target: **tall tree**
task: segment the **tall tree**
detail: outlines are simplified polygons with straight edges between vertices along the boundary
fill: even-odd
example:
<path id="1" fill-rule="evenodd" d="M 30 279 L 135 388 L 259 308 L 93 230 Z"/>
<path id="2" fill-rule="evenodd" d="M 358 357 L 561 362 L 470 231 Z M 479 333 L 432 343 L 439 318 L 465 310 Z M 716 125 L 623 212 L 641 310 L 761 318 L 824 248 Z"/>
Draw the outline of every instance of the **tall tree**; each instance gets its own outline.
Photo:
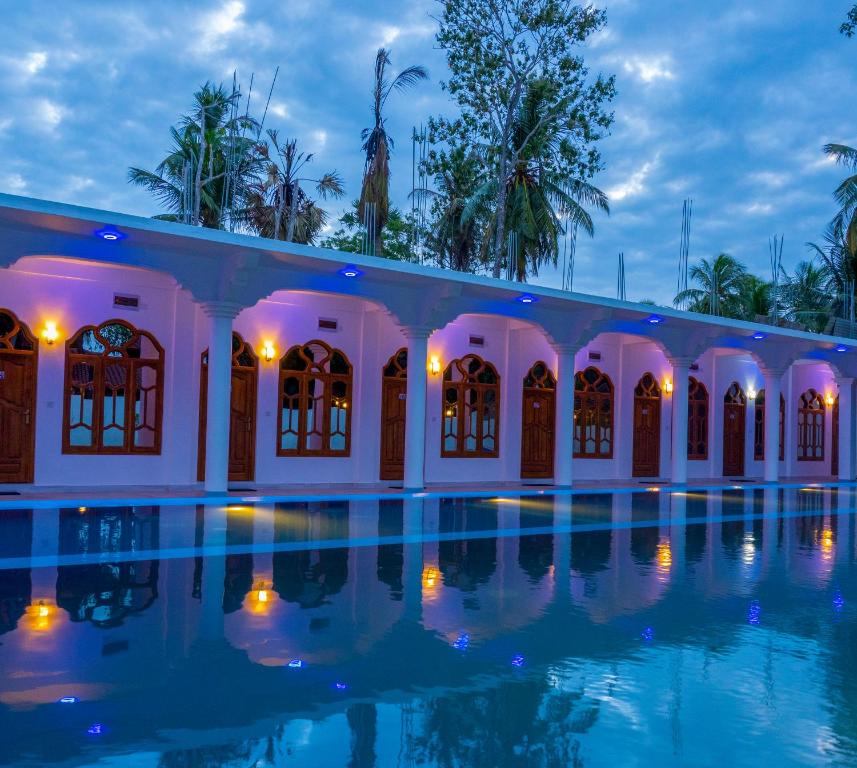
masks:
<path id="1" fill-rule="evenodd" d="M 492 232 L 493 275 L 500 277 L 506 254 L 508 184 L 499 181 L 509 179 L 518 163 L 547 122 L 554 122 L 558 154 L 550 159 L 560 177 L 588 180 L 602 166 L 595 143 L 612 124 L 612 115 L 603 109 L 614 95 L 614 79 L 598 77 L 594 83 L 587 85 L 588 71 L 575 49 L 605 24 L 605 13 L 590 6 L 583 7 L 569 0 L 443 0 L 438 42 L 445 49 L 451 76 L 443 85 L 457 101 L 461 115 L 459 125 L 472 144 L 487 147 L 487 158 L 496 180 Z M 551 84 L 550 101 L 530 134 L 515 135 L 516 122 L 530 86 L 537 79 Z"/>
<path id="2" fill-rule="evenodd" d="M 833 224 L 841 229 L 845 236 L 845 240 L 848 248 L 852 254 L 857 254 L 857 149 L 846 145 L 829 143 L 824 146 L 824 152 L 838 163 L 846 167 L 850 174 L 839 184 L 834 193 L 834 197 L 839 207 L 838 211 L 833 220 Z"/>
<path id="3" fill-rule="evenodd" d="M 389 159 L 393 144 L 392 138 L 387 134 L 383 109 L 392 91 L 402 92 L 428 78 L 428 73 L 424 67 L 416 65 L 407 67 L 392 79 L 388 78 L 387 70 L 391 65 L 389 52 L 381 47 L 376 54 L 374 74 L 373 101 L 373 126 L 362 131 L 363 147 L 366 157 L 358 214 L 362 222 L 367 222 L 367 208 L 372 215 L 372 232 L 380 256 L 383 251 L 382 233 L 389 217 Z"/>
<path id="4" fill-rule="evenodd" d="M 245 206 L 242 211 L 242 219 L 253 231 L 262 236 L 286 241 L 312 244 L 327 222 L 326 212 L 303 190 L 302 183 L 313 183 L 316 192 L 322 199 L 341 198 L 344 194 L 342 180 L 335 171 L 328 172 L 317 178 L 305 176 L 306 167 L 313 159 L 313 154 L 298 151 L 296 138 L 281 142 L 277 130 L 267 130 L 268 143 L 261 146 L 260 150 L 266 166 L 264 176 L 249 186 Z"/>
<path id="5" fill-rule="evenodd" d="M 822 244 L 807 243 L 807 247 L 820 262 L 820 267 L 824 280 L 824 289 L 830 303 L 830 309 L 836 315 L 845 317 L 847 309 L 853 309 L 855 300 L 855 280 L 857 280 L 857 256 L 851 248 L 840 219 L 836 218 L 828 226 L 823 238 Z"/>
<path id="6" fill-rule="evenodd" d="M 394 207 L 389 210 L 387 226 L 381 231 L 378 244 L 385 257 L 392 260 L 414 262 L 416 258 L 411 248 L 415 224 L 410 216 L 403 216 L 399 209 Z M 333 233 L 322 239 L 320 246 L 350 253 L 364 253 L 366 249 L 365 244 L 366 233 L 358 214 L 359 202 L 354 200 L 352 209 L 344 213 L 338 220 L 339 226 Z"/>
<path id="7" fill-rule="evenodd" d="M 826 290 L 824 269 L 811 261 L 802 261 L 797 264 L 793 275 L 788 276 L 783 287 L 786 307 L 786 315 L 791 321 L 805 324 L 811 331 L 822 332 L 830 315 L 831 303 Z"/>
<path id="8" fill-rule="evenodd" d="M 729 317 L 743 317 L 745 304 L 744 295 L 747 283 L 747 271 L 744 265 L 731 255 L 722 253 L 710 260 L 703 258 L 690 269 L 689 277 L 695 285 L 679 293 L 674 300 L 675 307 L 686 303 L 689 311 Z"/>
<path id="9" fill-rule="evenodd" d="M 845 22 L 842 23 L 840 27 L 840 32 L 848 37 L 853 37 L 853 36 L 857 30 L 857 5 L 856 3 L 849 11 Z"/>
<path id="10" fill-rule="evenodd" d="M 156 168 L 154 172 L 134 167 L 129 169 L 129 182 L 149 190 L 170 212 L 155 218 L 183 222 L 211 228 L 222 228 L 227 225 L 234 202 L 242 200 L 249 186 L 257 177 L 262 161 L 258 145 L 258 123 L 248 115 L 237 115 L 240 94 L 237 90 L 227 91 L 222 84 L 217 86 L 207 82 L 194 95 L 193 109 L 181 118 L 177 126 L 171 128 L 172 147 L 169 154 Z"/>

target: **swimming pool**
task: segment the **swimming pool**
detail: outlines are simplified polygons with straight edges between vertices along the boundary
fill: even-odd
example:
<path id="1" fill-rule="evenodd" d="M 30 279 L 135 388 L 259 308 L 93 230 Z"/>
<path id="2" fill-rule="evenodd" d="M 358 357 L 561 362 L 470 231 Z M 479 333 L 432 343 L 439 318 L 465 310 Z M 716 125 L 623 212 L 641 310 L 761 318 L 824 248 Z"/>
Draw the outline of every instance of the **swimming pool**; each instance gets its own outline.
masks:
<path id="1" fill-rule="evenodd" d="M 188 505 L 43 508 L 0 511 L 0 761 L 3 765 L 262 766 L 451 766 L 846 765 L 857 761 L 857 586 L 855 582 L 855 488 L 805 487 L 717 491 L 550 494 L 485 498 L 412 498 Z"/>

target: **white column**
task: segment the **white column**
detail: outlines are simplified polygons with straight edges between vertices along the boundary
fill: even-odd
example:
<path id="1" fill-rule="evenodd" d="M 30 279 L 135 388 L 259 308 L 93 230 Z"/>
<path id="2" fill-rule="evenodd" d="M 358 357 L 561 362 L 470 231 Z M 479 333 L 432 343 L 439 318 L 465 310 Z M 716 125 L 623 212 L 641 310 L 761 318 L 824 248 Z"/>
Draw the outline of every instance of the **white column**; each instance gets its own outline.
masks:
<path id="1" fill-rule="evenodd" d="M 839 479 L 845 481 L 853 480 L 855 476 L 854 459 L 854 419 L 853 404 L 854 378 L 840 377 L 837 380 L 839 395 Z"/>
<path id="2" fill-rule="evenodd" d="M 779 443 L 780 399 L 782 390 L 781 381 L 783 372 L 779 370 L 764 371 L 765 394 L 764 467 L 764 481 L 769 482 L 777 482 L 779 478 Z"/>
<path id="3" fill-rule="evenodd" d="M 554 469 L 554 485 L 561 487 L 571 487 L 573 478 L 574 382 L 575 376 L 574 359 L 579 347 L 567 344 L 555 344 L 554 348 L 557 358 L 556 370 L 557 386 L 556 395 Z"/>
<path id="4" fill-rule="evenodd" d="M 428 339 L 432 330 L 425 328 L 407 328 L 403 330 L 407 340 L 408 364 L 406 405 L 404 476 L 404 488 L 408 490 L 420 490 L 424 487 L 425 443 L 427 378 Z"/>
<path id="5" fill-rule="evenodd" d="M 673 373 L 671 452 L 671 474 L 670 479 L 673 484 L 683 484 L 687 483 L 688 425 L 688 382 L 691 361 L 686 359 L 676 359 L 672 361 Z"/>
<path id="6" fill-rule="evenodd" d="M 232 322 L 237 313 L 237 308 L 230 304 L 211 303 L 203 306 L 204 312 L 210 319 L 208 354 L 207 414 L 204 490 L 209 493 L 222 493 L 227 490 L 232 357 Z"/>

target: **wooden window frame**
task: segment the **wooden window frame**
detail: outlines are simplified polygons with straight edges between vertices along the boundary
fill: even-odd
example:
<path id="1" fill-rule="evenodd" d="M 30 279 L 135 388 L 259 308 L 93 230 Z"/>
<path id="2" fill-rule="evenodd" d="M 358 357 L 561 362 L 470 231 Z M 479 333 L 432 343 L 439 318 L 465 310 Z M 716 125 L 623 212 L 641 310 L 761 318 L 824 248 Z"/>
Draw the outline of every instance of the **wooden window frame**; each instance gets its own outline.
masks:
<path id="1" fill-rule="evenodd" d="M 614 455 L 615 433 L 615 389 L 610 377 L 595 366 L 588 366 L 582 371 L 578 371 L 575 375 L 573 426 L 573 458 L 586 459 L 612 459 Z M 586 417 L 591 413 L 593 414 L 595 433 L 595 451 L 590 453 L 586 451 L 583 431 L 587 422 Z M 609 404 L 608 414 L 610 431 L 608 451 L 601 451 L 601 445 L 604 440 L 602 433 L 604 428 L 601 405 L 606 400 Z M 598 375 L 592 383 L 586 379 L 590 371 Z M 596 388 L 602 382 L 606 383 L 609 391 L 600 391 Z M 584 409 L 584 396 L 589 401 Z M 575 449 L 576 444 L 579 448 Z"/>
<path id="2" fill-rule="evenodd" d="M 691 375 L 688 380 L 688 447 L 687 460 L 703 461 L 708 459 L 708 454 L 710 438 L 710 399 L 708 391 L 704 384 Z M 692 407 L 694 402 L 705 404 L 704 419 L 700 417 L 700 413 Z M 700 442 L 704 445 L 704 452 L 691 453 L 691 445 Z M 701 434 L 701 439 L 690 439 L 694 436 Z M 698 397 L 694 397 L 695 394 L 702 394 Z"/>
<path id="3" fill-rule="evenodd" d="M 825 461 L 826 409 L 823 397 L 814 388 L 810 388 L 800 395 L 798 403 L 797 442 L 797 461 L 820 462 Z M 820 456 L 807 456 L 807 449 L 811 447 L 820 447 Z M 820 444 L 814 441 L 810 444 L 808 437 L 820 438 Z M 808 418 L 812 418 L 813 424 L 809 423 Z"/>
<path id="4" fill-rule="evenodd" d="M 764 388 L 757 392 L 754 404 L 754 452 L 753 457 L 755 461 L 763 461 L 765 457 L 765 447 L 764 436 L 766 415 L 765 400 L 767 395 Z M 779 430 L 778 461 L 784 461 L 785 399 L 781 392 L 779 407 Z"/>
<path id="5" fill-rule="evenodd" d="M 62 449 L 62 454 L 107 455 L 157 455 L 161 454 L 164 387 L 164 350 L 152 333 L 137 328 L 124 319 L 110 319 L 99 324 L 82 327 L 65 342 L 65 386 Z M 77 446 L 71 444 L 71 405 L 73 393 L 73 368 L 77 364 L 93 366 L 91 427 L 93 435 L 92 446 Z M 125 370 L 124 419 L 124 441 L 122 446 L 107 446 L 103 443 L 104 435 L 105 366 L 109 366 L 119 366 Z M 149 446 L 135 446 L 134 435 L 137 430 L 133 408 L 139 388 L 136 373 L 141 368 L 152 368 L 155 372 L 155 408 L 153 432 L 153 444 Z M 96 341 L 104 347 L 101 353 L 72 352 L 73 345 L 88 331 L 92 331 Z M 120 346 L 115 346 L 100 333 L 104 328 L 118 324 L 129 330 L 132 336 Z M 141 338 L 146 338 L 157 351 L 157 358 L 131 357 L 128 350 Z"/>
<path id="6" fill-rule="evenodd" d="M 353 399 L 353 366 L 345 353 L 321 340 L 316 339 L 290 347 L 279 360 L 277 435 L 276 455 L 284 457 L 349 457 L 351 444 L 351 418 Z M 287 378 L 297 378 L 299 383 L 298 402 L 297 448 L 283 448 L 283 413 L 285 401 L 284 385 Z M 308 385 L 311 380 L 319 380 L 323 386 L 320 448 L 307 448 Z M 342 382 L 345 387 L 344 406 L 340 410 L 345 411 L 344 438 L 345 444 L 342 449 L 332 449 L 330 445 L 333 434 L 331 430 L 331 410 L 337 398 L 333 397 L 332 386 Z M 301 370 L 283 368 L 287 360 L 295 350 L 306 361 L 306 367 Z M 344 374 L 330 372 L 329 367 L 334 355 L 340 355 L 349 370 Z M 312 346 L 322 347 L 326 354 L 321 360 L 312 360 L 304 350 Z"/>
<path id="7" fill-rule="evenodd" d="M 442 382 L 441 413 L 441 458 L 499 458 L 501 410 L 501 380 L 494 365 L 475 354 L 467 354 L 450 362 L 444 372 Z M 460 406 L 464 403 L 465 393 L 468 389 L 476 392 L 476 401 L 470 410 L 475 410 L 478 415 L 476 421 L 476 450 L 466 450 L 465 408 Z M 484 444 L 485 439 L 483 414 L 488 392 L 494 392 L 494 449 L 485 449 Z M 455 418 L 455 432 L 456 448 L 446 449 L 447 419 Z M 479 376 L 487 373 L 493 376 L 494 382 L 479 382 Z M 451 404 L 447 399 L 447 391 L 456 390 L 456 400 Z M 477 362 L 477 366 L 471 371 L 467 366 L 469 361 Z M 459 381 L 451 379 L 455 371 L 462 377 Z M 453 410 L 451 416 L 448 410 Z"/>

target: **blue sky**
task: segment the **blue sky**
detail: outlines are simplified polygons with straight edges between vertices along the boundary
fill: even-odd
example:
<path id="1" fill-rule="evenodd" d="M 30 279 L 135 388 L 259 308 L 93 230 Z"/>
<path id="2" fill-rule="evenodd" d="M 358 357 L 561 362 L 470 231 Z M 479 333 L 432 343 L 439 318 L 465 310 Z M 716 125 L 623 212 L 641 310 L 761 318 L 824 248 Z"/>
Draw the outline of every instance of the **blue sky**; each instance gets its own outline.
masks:
<path id="1" fill-rule="evenodd" d="M 205 80 L 230 81 L 235 68 L 246 87 L 255 72 L 257 100 L 264 98 L 277 64 L 281 67 L 267 123 L 316 153 L 316 170 L 338 169 L 352 198 L 358 195 L 361 171 L 360 130 L 368 124 L 373 55 L 380 44 L 391 48 L 394 67 L 420 62 L 429 68 L 432 81 L 390 101 L 388 126 L 397 143 L 392 167 L 394 200 L 406 207 L 411 177 L 409 131 L 430 115 L 454 111 L 439 85 L 446 73 L 444 56 L 434 44 L 433 0 L 390 2 L 333 2 L 329 0 L 229 0 L 214 2 L 22 1 L 4 10 L 0 52 L 0 191 L 147 215 L 159 212 L 151 199 L 125 182 L 128 165 L 153 168 L 168 148 L 168 128 L 187 107 L 193 90 Z M 844 172 L 823 159 L 820 146 L 829 141 L 857 144 L 854 108 L 857 42 L 837 33 L 850 1 L 724 0 L 717 2 L 618 0 L 605 3 L 609 24 L 583 52 L 592 70 L 616 74 L 615 126 L 602 145 L 606 169 L 595 181 L 611 196 L 612 216 L 598 217 L 595 239 L 579 239 L 575 289 L 614 297 L 618 251 L 625 252 L 628 298 L 669 302 L 675 289 L 683 198 L 694 198 L 691 260 L 725 250 L 741 258 L 757 273 L 768 276 L 768 237 L 785 235 L 784 263 L 789 269 L 806 254 L 804 242 L 819 238 L 834 209 L 830 193 Z M 546 270 L 536 282 L 558 286 L 559 274 Z"/>

